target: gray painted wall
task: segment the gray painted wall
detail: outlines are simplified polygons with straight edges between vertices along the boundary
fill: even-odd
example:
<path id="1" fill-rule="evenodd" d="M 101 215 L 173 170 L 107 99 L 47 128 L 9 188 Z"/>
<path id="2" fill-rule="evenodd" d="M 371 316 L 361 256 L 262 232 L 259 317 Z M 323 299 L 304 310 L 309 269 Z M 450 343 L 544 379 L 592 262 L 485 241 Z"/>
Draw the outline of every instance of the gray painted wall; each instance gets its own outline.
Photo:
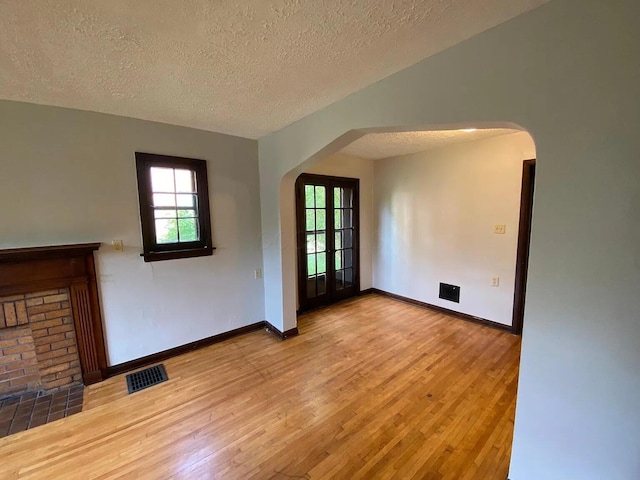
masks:
<path id="1" fill-rule="evenodd" d="M 640 28 L 640 3 L 635 0 L 556 0 L 362 90 L 259 141 L 263 250 L 265 261 L 265 304 L 267 321 L 286 329 L 295 325 L 295 247 L 287 240 L 294 225 L 290 202 L 295 174 L 363 133 L 357 129 L 512 122 L 526 128 L 535 139 L 538 163 L 528 288 L 515 433 L 510 478 L 514 480 L 576 479 L 585 480 L 630 480 L 640 478 L 640 332 L 640 224 L 637 213 L 640 209 L 640 106 Z"/>
<path id="2" fill-rule="evenodd" d="M 109 363 L 113 365 L 264 320 L 263 283 L 254 279 L 254 270 L 261 267 L 259 184 L 256 141 L 180 127 L 89 112 L 4 101 L 0 103 L 0 248 L 88 242 L 104 242 L 96 256 Z M 146 263 L 139 255 L 142 250 L 134 151 L 207 159 L 214 246 L 218 247 L 214 256 Z M 125 251 L 117 254 L 110 243 L 115 239 L 124 240 Z"/>

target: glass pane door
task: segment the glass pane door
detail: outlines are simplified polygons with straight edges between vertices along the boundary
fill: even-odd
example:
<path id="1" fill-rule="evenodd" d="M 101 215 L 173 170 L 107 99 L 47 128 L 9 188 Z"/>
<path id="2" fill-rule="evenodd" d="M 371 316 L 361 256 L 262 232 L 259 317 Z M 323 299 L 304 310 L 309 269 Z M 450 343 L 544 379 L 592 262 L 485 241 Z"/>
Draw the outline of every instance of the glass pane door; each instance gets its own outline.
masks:
<path id="1" fill-rule="evenodd" d="M 357 294 L 359 289 L 358 280 L 358 180 L 352 179 L 303 174 L 296 183 L 297 226 L 298 236 L 298 296 L 300 307 L 303 310 L 330 303 Z"/>

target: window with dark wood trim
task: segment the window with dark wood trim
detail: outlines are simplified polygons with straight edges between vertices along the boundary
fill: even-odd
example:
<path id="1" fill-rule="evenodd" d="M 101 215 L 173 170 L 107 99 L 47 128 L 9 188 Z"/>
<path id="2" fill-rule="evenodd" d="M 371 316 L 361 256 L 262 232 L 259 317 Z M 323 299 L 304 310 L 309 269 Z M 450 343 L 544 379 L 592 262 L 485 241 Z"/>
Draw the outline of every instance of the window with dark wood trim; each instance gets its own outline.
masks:
<path id="1" fill-rule="evenodd" d="M 136 152 L 136 162 L 143 244 L 143 255 L 145 262 L 201 256 L 212 255 L 213 251 L 210 220 L 206 161 L 186 158 Z"/>

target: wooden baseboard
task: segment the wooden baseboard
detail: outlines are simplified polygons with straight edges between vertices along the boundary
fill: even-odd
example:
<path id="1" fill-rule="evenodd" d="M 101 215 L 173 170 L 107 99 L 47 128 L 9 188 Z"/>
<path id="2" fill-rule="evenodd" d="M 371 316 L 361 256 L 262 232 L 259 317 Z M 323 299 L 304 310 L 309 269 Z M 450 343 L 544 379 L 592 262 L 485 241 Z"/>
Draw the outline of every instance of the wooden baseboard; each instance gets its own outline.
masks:
<path id="1" fill-rule="evenodd" d="M 388 292 L 376 288 L 372 288 L 370 293 L 374 293 L 401 301 L 424 308 L 455 317 L 467 321 L 490 327 L 496 329 L 513 333 L 512 327 L 489 320 L 474 316 L 458 312 L 442 307 Z"/>
<path id="2" fill-rule="evenodd" d="M 285 340 L 292 337 L 297 336 L 299 332 L 297 327 L 288 330 L 284 332 L 282 332 L 270 323 L 264 320 L 264 326 L 267 331 L 281 340 Z"/>
<path id="3" fill-rule="evenodd" d="M 202 348 L 248 333 L 263 329 L 263 328 L 274 335 L 281 340 L 285 340 L 298 334 L 298 328 L 291 329 L 285 332 L 281 332 L 268 322 L 262 321 L 226 332 L 193 342 L 136 359 L 116 365 L 107 367 L 107 376 L 113 376 L 160 362 L 179 355 Z"/>

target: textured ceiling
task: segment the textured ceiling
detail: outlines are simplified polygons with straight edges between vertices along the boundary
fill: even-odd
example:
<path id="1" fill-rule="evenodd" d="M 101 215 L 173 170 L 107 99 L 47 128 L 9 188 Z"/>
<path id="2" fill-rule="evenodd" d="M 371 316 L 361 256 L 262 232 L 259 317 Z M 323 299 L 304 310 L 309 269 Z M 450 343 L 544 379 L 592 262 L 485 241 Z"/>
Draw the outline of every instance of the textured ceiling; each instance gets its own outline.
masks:
<path id="1" fill-rule="evenodd" d="M 494 129 L 479 129 L 472 132 L 466 132 L 459 130 L 419 131 L 387 133 L 373 133 L 367 134 L 341 150 L 341 153 L 367 159 L 379 159 L 410 154 L 448 145 L 497 136 L 516 133 L 520 130 L 492 128 Z"/>
<path id="2" fill-rule="evenodd" d="M 243 1 L 205 0 L 0 0 L 0 98 L 108 113 L 256 138 L 281 128 L 357 90 L 418 61 L 548 1 L 544 0 L 247 0 Z"/>

